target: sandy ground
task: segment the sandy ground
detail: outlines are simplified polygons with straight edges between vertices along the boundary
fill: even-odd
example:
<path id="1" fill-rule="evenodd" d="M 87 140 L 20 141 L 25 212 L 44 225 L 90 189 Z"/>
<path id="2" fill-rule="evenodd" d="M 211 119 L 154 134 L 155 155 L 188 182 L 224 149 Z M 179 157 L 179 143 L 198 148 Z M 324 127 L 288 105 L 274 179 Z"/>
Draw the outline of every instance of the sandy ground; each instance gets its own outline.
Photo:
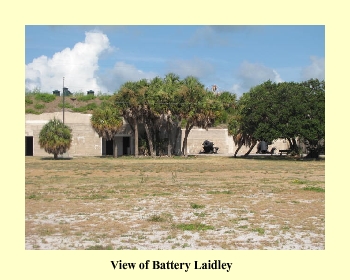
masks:
<path id="1" fill-rule="evenodd" d="M 325 250 L 325 192 L 305 191 L 308 186 L 324 188 L 324 162 L 262 161 L 247 161 L 231 159 L 219 160 L 212 157 L 185 161 L 157 160 L 115 160 L 94 158 L 90 159 L 76 159 L 68 161 L 46 161 L 35 158 L 26 159 L 26 223 L 25 250 L 52 250 L 113 249 L 130 250 L 250 250 L 262 249 L 293 250 Z M 205 229 L 184 230 L 180 225 L 208 225 Z"/>

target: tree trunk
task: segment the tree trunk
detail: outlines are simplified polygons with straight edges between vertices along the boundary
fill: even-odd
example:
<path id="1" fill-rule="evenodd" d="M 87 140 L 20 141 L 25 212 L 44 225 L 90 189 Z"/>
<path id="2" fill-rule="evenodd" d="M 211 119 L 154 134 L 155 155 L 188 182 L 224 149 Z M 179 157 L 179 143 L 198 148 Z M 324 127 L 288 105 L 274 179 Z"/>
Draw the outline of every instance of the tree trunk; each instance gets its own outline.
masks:
<path id="1" fill-rule="evenodd" d="M 257 142 L 256 140 L 252 140 L 252 142 L 251 146 L 244 156 L 248 156 L 252 150 L 255 146 Z"/>
<path id="2" fill-rule="evenodd" d="M 58 158 L 58 154 L 56 153 L 54 153 L 54 159 L 57 160 Z"/>
<path id="3" fill-rule="evenodd" d="M 173 149 L 173 153 L 177 155 L 177 148 L 178 144 L 177 140 L 181 131 L 180 123 L 179 121 L 176 127 L 176 130 L 175 135 Z"/>
<path id="4" fill-rule="evenodd" d="M 112 138 L 113 144 L 113 158 L 117 158 L 118 154 L 117 145 L 115 137 Z"/>
<path id="5" fill-rule="evenodd" d="M 187 124 L 186 126 L 184 139 L 183 142 L 182 152 L 185 157 L 189 156 L 188 155 L 187 150 L 187 142 L 188 136 L 190 132 L 193 127 L 193 125 L 189 125 Z"/>
<path id="6" fill-rule="evenodd" d="M 171 157 L 172 153 L 172 127 L 168 119 L 167 124 L 167 130 L 168 142 L 167 147 L 168 145 L 168 157 Z"/>
<path id="7" fill-rule="evenodd" d="M 135 151 L 135 157 L 138 157 L 139 155 L 138 139 L 138 126 L 137 121 L 135 118 L 134 125 L 134 133 L 135 141 L 134 139 Z"/>
<path id="8" fill-rule="evenodd" d="M 236 157 L 238 152 L 241 148 L 243 146 L 243 142 L 241 141 L 239 141 L 238 146 L 234 154 L 234 157 Z"/>
<path id="9" fill-rule="evenodd" d="M 150 156 L 154 157 L 155 154 L 154 149 L 152 134 L 151 133 L 148 125 L 147 122 L 144 124 L 147 137 L 149 146 L 149 152 Z"/>
<path id="10" fill-rule="evenodd" d="M 299 149 L 295 138 L 292 138 L 293 147 L 292 145 L 293 148 L 291 149 L 296 152 L 298 155 L 299 153 Z"/>

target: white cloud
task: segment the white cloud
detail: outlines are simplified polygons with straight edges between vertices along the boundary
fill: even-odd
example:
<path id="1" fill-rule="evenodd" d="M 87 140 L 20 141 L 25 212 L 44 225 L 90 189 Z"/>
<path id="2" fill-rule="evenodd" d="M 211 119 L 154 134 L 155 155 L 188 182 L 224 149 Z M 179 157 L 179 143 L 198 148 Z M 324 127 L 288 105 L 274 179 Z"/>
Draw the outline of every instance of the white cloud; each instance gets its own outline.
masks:
<path id="1" fill-rule="evenodd" d="M 283 81 L 279 73 L 275 70 L 267 67 L 262 64 L 254 63 L 250 63 L 245 61 L 239 67 L 237 75 L 238 79 L 238 83 L 234 84 L 232 87 L 235 93 L 240 94 L 247 91 L 252 87 L 256 86 L 268 80 L 278 83 Z"/>
<path id="2" fill-rule="evenodd" d="M 302 80 L 316 79 L 323 80 L 325 79 L 325 60 L 324 58 L 320 58 L 315 56 L 312 56 L 310 57 L 311 63 L 312 64 L 302 69 L 302 74 L 301 72 L 302 78 Z"/>
<path id="3" fill-rule="evenodd" d="M 133 65 L 122 62 L 117 62 L 112 69 L 108 69 L 99 79 L 104 86 L 113 92 L 119 88 L 122 84 L 128 81 L 138 81 L 142 79 L 151 79 L 158 75 L 156 73 L 150 72 L 145 72 L 138 69 Z"/>
<path id="4" fill-rule="evenodd" d="M 103 52 L 111 50 L 108 37 L 104 34 L 100 32 L 85 32 L 85 41 L 77 43 L 72 49 L 68 48 L 54 54 L 51 59 L 46 56 L 41 56 L 35 59 L 25 67 L 26 76 L 26 80 L 25 84 L 27 89 L 32 90 L 35 88 L 40 88 L 42 92 L 50 92 L 56 89 L 61 89 L 62 87 L 63 77 L 65 77 L 65 83 L 70 91 L 90 90 L 104 90 L 103 86 L 99 85 L 97 81 L 96 72 L 99 68 L 98 64 L 99 58 Z"/>

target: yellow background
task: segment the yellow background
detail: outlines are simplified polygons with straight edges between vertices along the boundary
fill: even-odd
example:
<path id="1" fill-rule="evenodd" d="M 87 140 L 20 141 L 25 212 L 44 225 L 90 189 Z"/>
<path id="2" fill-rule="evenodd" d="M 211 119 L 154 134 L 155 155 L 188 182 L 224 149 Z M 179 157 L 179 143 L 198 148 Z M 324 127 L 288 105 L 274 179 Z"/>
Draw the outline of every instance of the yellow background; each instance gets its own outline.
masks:
<path id="1" fill-rule="evenodd" d="M 349 171 L 347 148 L 348 137 L 347 126 L 349 100 L 348 85 L 349 76 L 348 65 L 348 9 L 337 1 L 320 2 L 316 1 L 234 1 L 151 1 L 65 1 L 12 1 L 2 3 L 1 35 L 1 92 L 2 98 L 1 111 L 1 231 L 1 279 L 135 279 L 238 279 L 350 279 L 348 249 L 349 180 L 347 178 Z M 311 24 L 326 25 L 326 127 L 327 131 L 326 190 L 326 249 L 321 251 L 109 251 L 39 251 L 25 250 L 25 223 L 24 192 L 25 186 L 24 147 L 23 142 L 25 121 L 24 117 L 25 45 L 25 24 L 89 24 L 96 25 L 135 24 Z M 139 263 L 149 260 L 184 262 L 191 262 L 189 273 L 182 270 L 114 270 L 110 260 Z M 216 259 L 233 263 L 230 273 L 223 270 L 193 270 L 194 260 L 203 262 Z"/>

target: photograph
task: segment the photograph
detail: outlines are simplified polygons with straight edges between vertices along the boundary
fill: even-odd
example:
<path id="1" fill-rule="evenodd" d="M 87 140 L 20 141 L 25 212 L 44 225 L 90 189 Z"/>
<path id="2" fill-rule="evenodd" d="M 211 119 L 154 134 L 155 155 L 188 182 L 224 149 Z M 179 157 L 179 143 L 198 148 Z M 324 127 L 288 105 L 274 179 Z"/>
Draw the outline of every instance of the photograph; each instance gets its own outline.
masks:
<path id="1" fill-rule="evenodd" d="M 275 250 L 325 250 L 325 42 L 325 25 L 58 25 L 28 25 L 24 27 L 25 39 L 25 149 L 25 250 L 202 250 L 208 251 Z M 154 269 L 214 269 L 231 270 L 232 262 L 213 258 L 196 262 L 150 262 Z M 117 269 L 123 266 L 122 259 L 114 259 L 109 266 Z"/>

